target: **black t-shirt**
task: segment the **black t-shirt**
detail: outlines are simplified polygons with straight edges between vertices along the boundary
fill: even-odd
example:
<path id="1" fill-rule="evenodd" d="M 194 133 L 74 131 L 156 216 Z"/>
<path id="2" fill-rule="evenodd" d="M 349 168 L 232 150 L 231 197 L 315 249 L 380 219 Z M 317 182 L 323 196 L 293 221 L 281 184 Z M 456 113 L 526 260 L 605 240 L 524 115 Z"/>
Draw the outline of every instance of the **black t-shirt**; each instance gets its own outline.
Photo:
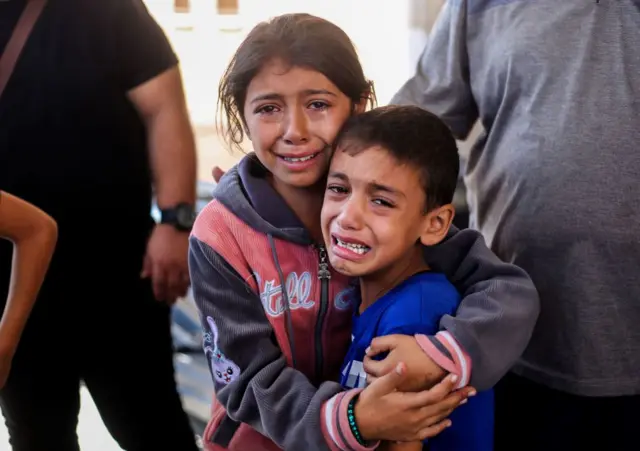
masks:
<path id="1" fill-rule="evenodd" d="M 127 242 L 140 251 L 150 228 L 151 180 L 144 125 L 127 96 L 127 92 L 177 64 L 177 59 L 164 33 L 152 18 L 141 0 L 49 0 L 24 49 L 0 101 L 0 188 L 19 196 L 43 209 L 58 221 L 60 230 L 59 249 L 88 248 L 87 239 L 99 233 L 101 242 Z M 0 0 L 0 50 L 4 48 L 27 0 Z"/>

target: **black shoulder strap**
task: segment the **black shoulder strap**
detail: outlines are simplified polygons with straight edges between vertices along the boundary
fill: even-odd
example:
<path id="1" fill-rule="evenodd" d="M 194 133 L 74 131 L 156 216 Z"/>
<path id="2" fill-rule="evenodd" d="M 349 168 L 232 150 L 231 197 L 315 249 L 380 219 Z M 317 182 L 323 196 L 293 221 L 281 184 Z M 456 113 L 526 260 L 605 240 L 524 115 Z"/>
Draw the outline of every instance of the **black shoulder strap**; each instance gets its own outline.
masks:
<path id="1" fill-rule="evenodd" d="M 29 0 L 17 23 L 13 32 L 0 58 L 0 97 L 9 80 L 23 48 L 35 24 L 47 1 L 48 0 Z"/>

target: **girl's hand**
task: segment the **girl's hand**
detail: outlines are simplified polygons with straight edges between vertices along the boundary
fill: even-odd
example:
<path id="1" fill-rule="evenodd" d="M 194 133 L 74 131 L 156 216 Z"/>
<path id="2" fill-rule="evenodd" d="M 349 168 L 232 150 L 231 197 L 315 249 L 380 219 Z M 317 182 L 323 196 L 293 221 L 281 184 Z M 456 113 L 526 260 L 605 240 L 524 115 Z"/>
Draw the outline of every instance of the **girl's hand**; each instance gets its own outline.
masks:
<path id="1" fill-rule="evenodd" d="M 214 166 L 212 169 L 212 177 L 217 184 L 225 173 L 219 166 Z"/>
<path id="2" fill-rule="evenodd" d="M 375 381 L 361 392 L 355 405 L 354 412 L 357 424 L 363 438 L 367 440 L 412 441 L 420 441 L 438 434 L 452 423 L 447 418 L 455 408 L 466 401 L 467 397 L 475 395 L 475 390 L 469 387 L 453 392 L 457 380 L 456 376 L 450 375 L 429 390 L 413 393 L 399 392 L 398 388 L 405 382 L 406 370 L 404 363 L 400 363 L 393 371 Z"/>
<path id="3" fill-rule="evenodd" d="M 405 382 L 401 388 L 402 391 L 418 391 L 430 388 L 442 380 L 446 374 L 444 370 L 433 361 L 422 349 L 413 336 L 403 335 L 390 335 L 373 338 L 363 363 L 368 382 L 373 383 L 376 379 L 393 371 L 401 361 L 406 363 L 408 370 L 405 378 Z M 382 360 L 372 360 L 375 356 L 385 352 L 389 354 Z"/>

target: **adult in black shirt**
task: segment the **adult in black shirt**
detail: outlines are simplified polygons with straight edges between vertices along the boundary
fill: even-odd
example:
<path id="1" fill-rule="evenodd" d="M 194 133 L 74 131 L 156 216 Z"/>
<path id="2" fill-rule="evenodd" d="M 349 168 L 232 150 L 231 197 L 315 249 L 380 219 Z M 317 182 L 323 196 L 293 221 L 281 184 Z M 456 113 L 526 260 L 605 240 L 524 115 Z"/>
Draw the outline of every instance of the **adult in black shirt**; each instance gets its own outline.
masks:
<path id="1" fill-rule="evenodd" d="M 55 219 L 59 227 L 58 245 L 45 281 L 17 351 L 7 384 L 0 394 L 0 404 L 8 426 L 14 451 L 78 451 L 76 432 L 80 381 L 85 382 L 111 434 L 125 450 L 196 450 L 194 439 L 177 395 L 173 371 L 169 305 L 186 292 L 189 280 L 187 264 L 188 230 L 176 221 L 155 225 L 150 217 L 152 184 L 160 207 L 174 213 L 177 207 L 190 209 L 195 199 L 195 151 L 176 57 L 166 38 L 140 0 L 49 0 L 26 44 L 0 100 L 0 188 L 36 205 Z M 4 48 L 27 0 L 0 0 L 0 51 Z M 6 299 L 12 246 L 4 243 L 0 249 L 0 301 Z"/>

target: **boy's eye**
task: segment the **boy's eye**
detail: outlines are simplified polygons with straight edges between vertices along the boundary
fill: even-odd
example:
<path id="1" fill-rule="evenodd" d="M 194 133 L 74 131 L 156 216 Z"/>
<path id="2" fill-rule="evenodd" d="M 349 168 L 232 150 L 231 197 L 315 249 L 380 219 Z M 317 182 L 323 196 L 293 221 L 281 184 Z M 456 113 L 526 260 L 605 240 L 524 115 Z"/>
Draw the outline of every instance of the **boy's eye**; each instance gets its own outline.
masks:
<path id="1" fill-rule="evenodd" d="M 394 208 L 394 205 L 388 201 L 384 199 L 378 198 L 373 199 L 373 201 L 374 204 L 388 208 Z"/>
<path id="2" fill-rule="evenodd" d="M 348 191 L 345 187 L 334 185 L 329 185 L 327 188 L 327 190 L 337 194 L 344 194 L 348 193 Z"/>
<path id="3" fill-rule="evenodd" d="M 279 110 L 277 106 L 273 105 L 265 105 L 260 107 L 255 110 L 255 113 L 260 114 L 269 114 L 277 112 Z"/>

